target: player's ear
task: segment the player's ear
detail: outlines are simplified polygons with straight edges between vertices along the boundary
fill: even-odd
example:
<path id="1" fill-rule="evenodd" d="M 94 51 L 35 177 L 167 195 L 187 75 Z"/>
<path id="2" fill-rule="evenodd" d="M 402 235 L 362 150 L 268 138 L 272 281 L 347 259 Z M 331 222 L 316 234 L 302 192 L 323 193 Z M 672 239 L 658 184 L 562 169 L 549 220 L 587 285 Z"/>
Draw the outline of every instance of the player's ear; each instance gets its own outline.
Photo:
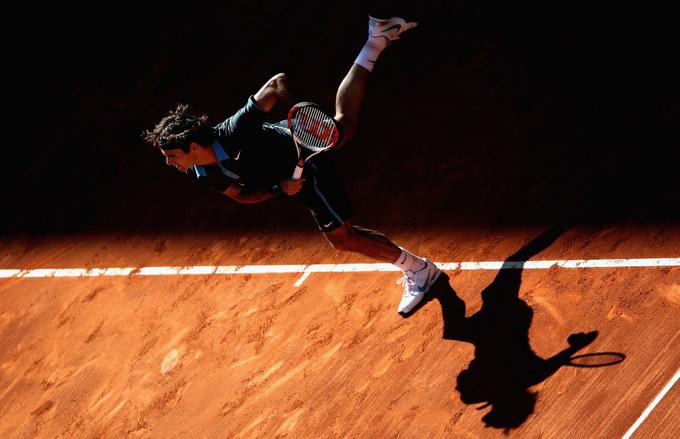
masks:
<path id="1" fill-rule="evenodd" d="M 189 146 L 189 151 L 190 153 L 195 152 L 203 147 L 200 146 L 202 145 L 197 144 L 196 142 L 192 142 Z"/>

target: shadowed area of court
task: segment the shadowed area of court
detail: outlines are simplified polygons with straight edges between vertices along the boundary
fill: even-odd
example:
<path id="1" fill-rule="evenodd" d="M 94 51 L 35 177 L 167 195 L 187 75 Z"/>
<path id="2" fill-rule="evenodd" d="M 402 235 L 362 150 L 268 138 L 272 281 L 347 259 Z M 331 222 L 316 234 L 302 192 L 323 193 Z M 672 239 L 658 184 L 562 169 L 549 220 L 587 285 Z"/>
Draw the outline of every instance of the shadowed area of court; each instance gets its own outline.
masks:
<path id="1" fill-rule="evenodd" d="M 105 19 L 83 23 L 64 6 L 46 7 L 33 16 L 35 32 L 44 34 L 39 49 L 26 42 L 13 48 L 21 69 L 16 70 L 17 108 L 30 135 L 30 147 L 10 148 L 0 196 L 6 208 L 0 220 L 0 233 L 156 230 L 239 231 L 260 229 L 307 230 L 314 225 L 304 208 L 282 199 L 256 206 L 241 206 L 189 183 L 187 177 L 164 165 L 160 154 L 147 148 L 139 135 L 178 102 L 188 103 L 216 124 L 234 112 L 274 73 L 286 71 L 301 97 L 333 110 L 336 89 L 366 37 L 366 14 L 394 10 L 421 24 L 384 53 L 371 77 L 356 139 L 336 155 L 357 215 L 378 227 L 409 225 L 422 228 L 455 226 L 553 224 L 566 215 L 596 225 L 618 220 L 642 222 L 677 221 L 680 200 L 673 180 L 680 162 L 676 121 L 678 114 L 677 66 L 671 63 L 672 42 L 661 11 L 590 5 L 586 14 L 576 5 L 506 5 L 495 2 L 349 2 L 300 6 L 237 1 L 209 9 L 139 5 L 133 10 L 108 10 Z M 631 33 L 628 21 L 640 23 L 657 22 L 650 31 Z M 277 108 L 271 119 L 282 120 L 287 108 Z M 31 121 L 39 121 L 39 129 L 30 129 Z M 29 56 L 39 50 L 45 58 Z"/>

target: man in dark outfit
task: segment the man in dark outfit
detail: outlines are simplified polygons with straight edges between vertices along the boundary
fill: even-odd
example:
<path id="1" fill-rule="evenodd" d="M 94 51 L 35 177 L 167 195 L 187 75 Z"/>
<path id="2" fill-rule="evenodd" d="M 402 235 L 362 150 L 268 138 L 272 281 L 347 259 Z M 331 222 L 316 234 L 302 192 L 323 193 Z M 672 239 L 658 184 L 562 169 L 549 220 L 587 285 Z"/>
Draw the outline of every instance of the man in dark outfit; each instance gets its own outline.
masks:
<path id="1" fill-rule="evenodd" d="M 273 77 L 232 116 L 216 126 L 207 125 L 207 117 L 190 114 L 188 105 L 180 105 L 151 130 L 144 133 L 146 140 L 159 149 L 166 158 L 166 163 L 240 203 L 257 203 L 265 201 L 281 193 L 299 198 L 311 211 L 319 227 L 333 247 L 339 250 L 356 252 L 384 262 L 391 263 L 403 271 L 404 292 L 397 311 L 406 314 L 420 302 L 441 273 L 434 263 L 416 256 L 395 244 L 381 233 L 356 226 L 351 224 L 351 207 L 334 167 L 329 154 L 318 154 L 305 164 L 302 179 L 290 179 L 298 157 L 285 121 L 275 124 L 266 122 L 269 112 L 278 100 L 291 105 L 294 101 L 288 90 L 286 74 L 280 73 Z M 343 135 L 340 146 L 346 144 L 353 136 L 366 85 L 374 64 L 383 49 L 416 24 L 397 17 L 383 19 L 369 18 L 369 38 L 337 90 L 335 118 L 341 127 Z"/>

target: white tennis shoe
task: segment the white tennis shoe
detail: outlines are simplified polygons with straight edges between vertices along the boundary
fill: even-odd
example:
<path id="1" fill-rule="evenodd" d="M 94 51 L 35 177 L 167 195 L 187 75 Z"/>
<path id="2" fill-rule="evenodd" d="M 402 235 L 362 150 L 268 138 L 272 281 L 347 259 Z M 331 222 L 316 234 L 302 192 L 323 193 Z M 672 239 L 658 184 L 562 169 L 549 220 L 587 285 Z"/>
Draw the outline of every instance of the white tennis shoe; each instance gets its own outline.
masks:
<path id="1" fill-rule="evenodd" d="M 369 38 L 385 38 L 389 42 L 399 39 L 402 33 L 412 28 L 417 26 L 417 22 L 406 22 L 403 18 L 397 17 L 392 17 L 388 19 L 381 19 L 369 16 Z"/>
<path id="2" fill-rule="evenodd" d="M 398 307 L 399 314 L 405 314 L 411 311 L 414 307 L 420 303 L 431 287 L 441 274 L 441 270 L 438 269 L 435 264 L 426 259 L 422 259 L 427 265 L 419 270 L 414 272 L 410 271 L 405 271 L 404 276 L 396 282 L 404 285 L 404 291 Z"/>

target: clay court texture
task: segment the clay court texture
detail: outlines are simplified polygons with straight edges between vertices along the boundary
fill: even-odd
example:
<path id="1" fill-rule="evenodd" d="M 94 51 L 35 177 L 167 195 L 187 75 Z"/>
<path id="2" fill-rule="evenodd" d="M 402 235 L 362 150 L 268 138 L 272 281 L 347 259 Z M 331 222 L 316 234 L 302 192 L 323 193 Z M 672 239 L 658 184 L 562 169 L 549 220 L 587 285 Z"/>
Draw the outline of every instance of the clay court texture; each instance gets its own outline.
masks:
<path id="1" fill-rule="evenodd" d="M 177 102 L 188 102 L 216 123 L 240 107 L 273 74 L 286 71 L 304 99 L 332 108 L 335 89 L 365 40 L 367 6 L 351 1 L 344 5 L 270 8 L 240 1 L 211 11 L 170 9 L 111 12 L 111 22 L 82 24 L 39 17 L 39 29 L 54 30 L 41 50 L 52 69 L 26 68 L 24 92 L 40 97 L 40 108 L 23 101 L 24 114 L 41 119 L 41 130 L 31 130 L 30 147 L 11 147 L 2 192 L 0 251 L 0 438 L 132 437 L 169 438 L 675 438 L 680 436 L 680 229 L 678 178 L 678 95 L 661 25 L 634 39 L 620 20 L 586 21 L 577 10 L 516 9 L 477 2 L 398 6 L 421 25 L 382 55 L 372 75 L 356 139 L 335 154 L 359 225 L 382 231 L 398 244 L 434 261 L 445 271 L 421 305 L 406 318 L 395 312 L 402 292 L 393 266 L 330 248 L 304 207 L 283 196 L 259 205 L 241 205 L 193 184 L 143 145 L 139 135 Z M 313 65 L 300 49 L 303 42 L 315 50 Z M 629 12 L 625 17 L 643 22 L 645 14 Z"/>
<path id="2" fill-rule="evenodd" d="M 314 272 L 297 287 L 301 273 L 266 267 L 259 274 L 253 267 L 276 264 L 275 255 L 285 252 L 287 264 L 356 262 L 356 257 L 329 253 L 321 236 L 302 234 L 281 237 L 246 233 L 240 237 L 188 235 L 150 239 L 145 235 L 114 240 L 91 236 L 70 237 L 39 245 L 4 244 L 13 251 L 12 267 L 82 267 L 91 275 L 55 277 L 55 272 L 33 272 L 36 277 L 9 277 L 2 280 L 2 432 L 4 436 L 114 436 L 138 434 L 154 437 L 335 437 L 503 437 L 505 431 L 520 437 L 622 437 L 673 378 L 680 363 L 678 313 L 680 302 L 679 259 L 663 261 L 661 266 L 573 267 L 521 268 L 521 263 L 499 268 L 449 270 L 434 287 L 430 300 L 407 319 L 395 312 L 399 295 L 396 272 Z M 677 249 L 678 232 L 613 227 L 598 230 L 576 227 L 561 234 L 536 228 L 439 232 L 419 235 L 394 231 L 395 240 L 450 261 L 502 260 L 519 250 L 530 261 L 639 256 L 653 243 L 654 254 L 670 254 Z M 637 429 L 634 437 L 673 437 L 677 432 L 678 388 L 672 388 Z M 96 275 L 95 267 L 184 267 L 185 273 L 135 270 L 128 274 Z M 564 356 L 571 333 L 598 331 L 597 338 L 584 348 Z M 198 267 L 218 264 L 250 266 L 250 270 L 200 274 Z"/>

